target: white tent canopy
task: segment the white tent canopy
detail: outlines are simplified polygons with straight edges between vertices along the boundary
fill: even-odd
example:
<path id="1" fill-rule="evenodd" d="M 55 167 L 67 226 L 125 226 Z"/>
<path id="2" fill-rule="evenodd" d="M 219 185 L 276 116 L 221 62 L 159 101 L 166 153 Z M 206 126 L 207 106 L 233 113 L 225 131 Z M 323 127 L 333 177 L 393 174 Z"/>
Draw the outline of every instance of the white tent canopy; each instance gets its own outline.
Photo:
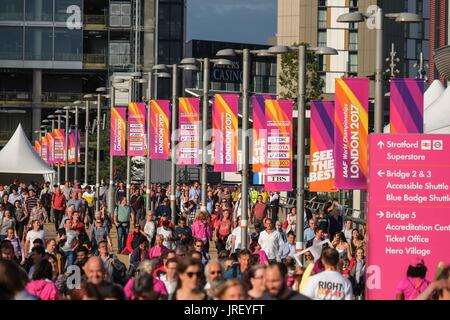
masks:
<path id="1" fill-rule="evenodd" d="M 8 142 L 0 152 L 0 173 L 23 175 L 40 175 L 51 174 L 55 172 L 48 165 L 35 151 L 34 148 L 29 141 L 20 123 L 14 134 Z"/>
<path id="2" fill-rule="evenodd" d="M 426 109 L 430 106 L 444 93 L 445 89 L 445 88 L 440 80 L 434 80 L 425 92 L 424 95 L 424 109 Z"/>
<path id="3" fill-rule="evenodd" d="M 445 89 L 440 80 L 434 80 L 424 93 L 424 133 L 450 133 L 450 87 Z M 384 127 L 383 132 L 386 133 L 390 133 L 390 123 Z"/>
<path id="4" fill-rule="evenodd" d="M 427 133 L 450 133 L 450 85 L 439 98 L 432 104 L 427 108 L 424 117 L 424 131 Z"/>

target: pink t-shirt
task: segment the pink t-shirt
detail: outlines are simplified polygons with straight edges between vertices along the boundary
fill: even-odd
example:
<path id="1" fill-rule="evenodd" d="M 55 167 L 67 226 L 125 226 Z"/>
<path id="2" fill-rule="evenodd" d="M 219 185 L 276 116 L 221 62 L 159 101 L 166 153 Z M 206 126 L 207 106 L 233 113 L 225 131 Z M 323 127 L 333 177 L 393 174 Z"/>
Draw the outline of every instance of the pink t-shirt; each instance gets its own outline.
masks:
<path id="1" fill-rule="evenodd" d="M 166 288 L 164 282 L 158 279 L 154 278 L 153 284 L 154 288 L 153 288 L 155 292 L 157 292 L 161 295 L 165 296 L 169 296 Z M 124 293 L 126 297 L 130 300 L 134 300 L 135 297 L 132 289 L 134 282 L 135 278 L 134 277 L 130 279 L 129 279 L 124 288 Z"/>
<path id="2" fill-rule="evenodd" d="M 430 281 L 426 279 L 414 278 L 408 277 L 404 279 L 397 285 L 396 292 L 397 294 L 401 293 L 404 295 L 404 299 L 407 300 L 415 300 L 417 297 L 419 295 L 427 288 L 430 283 Z"/>

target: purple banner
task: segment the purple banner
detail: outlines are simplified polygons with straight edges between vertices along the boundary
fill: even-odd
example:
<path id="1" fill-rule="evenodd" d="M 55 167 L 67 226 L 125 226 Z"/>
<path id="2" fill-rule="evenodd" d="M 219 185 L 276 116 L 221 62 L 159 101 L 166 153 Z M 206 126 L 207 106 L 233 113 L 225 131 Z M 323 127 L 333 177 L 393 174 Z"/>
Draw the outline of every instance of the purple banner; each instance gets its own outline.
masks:
<path id="1" fill-rule="evenodd" d="M 423 133 L 424 119 L 424 81 L 420 79 L 393 79 L 391 83 L 390 110 L 390 131 L 392 134 L 403 133 Z"/>
<path id="2" fill-rule="evenodd" d="M 178 165 L 196 165 L 200 164 L 199 143 L 200 124 L 199 117 L 199 98 L 179 98 L 179 107 L 178 120 L 179 124 L 178 143 L 177 147 L 178 153 Z"/>

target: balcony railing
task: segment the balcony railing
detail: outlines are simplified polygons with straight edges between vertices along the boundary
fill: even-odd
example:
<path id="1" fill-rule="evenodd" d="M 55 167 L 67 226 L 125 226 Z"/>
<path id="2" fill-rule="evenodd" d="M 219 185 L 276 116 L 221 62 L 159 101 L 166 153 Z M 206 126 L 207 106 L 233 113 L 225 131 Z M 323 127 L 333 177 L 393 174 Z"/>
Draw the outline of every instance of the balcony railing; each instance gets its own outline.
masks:
<path id="1" fill-rule="evenodd" d="M 54 105 L 52 104 L 70 103 L 79 100 L 83 100 L 83 93 L 77 93 L 55 92 L 43 92 L 41 98 L 43 104 L 47 104 Z M 32 93 L 30 92 L 12 91 L 14 92 L 4 91 L 0 91 L 0 105 L 13 105 L 27 103 L 31 104 L 32 100 Z"/>
<path id="2" fill-rule="evenodd" d="M 83 62 L 84 68 L 93 68 L 97 69 L 100 68 L 102 69 L 107 67 L 107 58 L 106 54 L 85 54 L 83 58 Z"/>

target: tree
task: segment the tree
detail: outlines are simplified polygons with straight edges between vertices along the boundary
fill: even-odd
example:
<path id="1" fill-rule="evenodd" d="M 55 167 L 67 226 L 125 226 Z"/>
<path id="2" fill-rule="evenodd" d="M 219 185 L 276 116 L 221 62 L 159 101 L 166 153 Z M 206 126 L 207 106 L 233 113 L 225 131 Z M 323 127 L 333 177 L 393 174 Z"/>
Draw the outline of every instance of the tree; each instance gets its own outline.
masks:
<path id="1" fill-rule="evenodd" d="M 292 51 L 282 55 L 281 60 L 281 71 L 279 79 L 279 83 L 284 89 L 284 91 L 280 93 L 281 98 L 286 99 L 296 99 L 298 96 L 298 51 Z M 317 72 L 319 68 L 318 57 L 314 52 L 307 50 L 307 83 L 306 96 L 307 100 L 314 100 L 318 99 L 322 96 L 325 83 L 321 77 L 319 76 Z M 301 43 L 301 45 L 310 46 L 308 43 Z M 295 42 L 292 46 L 299 46 Z"/>

